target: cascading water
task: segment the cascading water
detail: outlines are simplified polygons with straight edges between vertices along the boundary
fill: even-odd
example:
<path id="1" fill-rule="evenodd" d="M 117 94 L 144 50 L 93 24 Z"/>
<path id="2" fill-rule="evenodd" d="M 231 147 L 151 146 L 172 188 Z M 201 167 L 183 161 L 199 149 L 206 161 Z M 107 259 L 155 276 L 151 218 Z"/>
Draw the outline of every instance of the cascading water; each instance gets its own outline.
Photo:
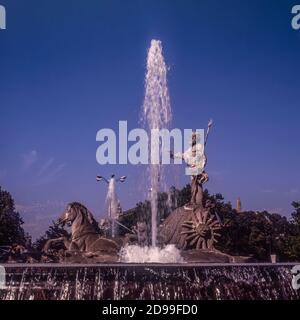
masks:
<path id="1" fill-rule="evenodd" d="M 117 232 L 116 231 L 116 220 L 118 216 L 118 201 L 116 193 L 116 181 L 114 177 L 111 177 L 108 184 L 108 190 L 106 198 L 106 201 L 108 208 L 109 217 L 112 223 L 112 237 L 115 237 Z"/>
<path id="2" fill-rule="evenodd" d="M 160 40 L 152 40 L 147 59 L 147 70 L 145 80 L 145 95 L 142 113 L 142 121 L 145 125 L 149 133 L 154 129 L 160 130 L 168 127 L 172 117 L 169 94 L 167 84 L 167 69 L 162 52 L 162 45 Z M 152 228 L 151 240 L 152 246 L 156 246 L 157 232 L 157 225 L 158 207 L 157 203 L 158 193 L 164 182 L 163 166 L 159 163 L 155 164 L 151 161 L 149 167 L 150 197 L 152 216 L 151 222 Z M 156 139 L 151 139 L 151 159 L 160 159 L 161 155 L 161 151 L 159 145 L 159 141 Z"/>
<path id="3" fill-rule="evenodd" d="M 218 265 L 156 265 L 152 264 L 136 265 L 83 265 L 79 266 L 69 265 L 15 265 L 6 266 L 6 286 L 0 290 L 0 300 L 112 300 L 131 299 L 171 300 L 175 299 L 200 300 L 262 300 L 300 300 L 300 291 L 294 290 L 292 286 L 293 276 L 290 269 L 296 264 L 254 264 L 240 265 L 236 264 Z"/>

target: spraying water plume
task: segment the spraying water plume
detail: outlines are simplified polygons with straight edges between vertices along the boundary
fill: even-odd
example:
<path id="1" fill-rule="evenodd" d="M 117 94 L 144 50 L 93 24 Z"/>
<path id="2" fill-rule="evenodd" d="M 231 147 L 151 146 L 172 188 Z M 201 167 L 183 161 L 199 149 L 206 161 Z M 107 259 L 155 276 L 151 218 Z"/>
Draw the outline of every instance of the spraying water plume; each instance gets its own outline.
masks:
<path id="1" fill-rule="evenodd" d="M 169 94 L 167 84 L 167 69 L 162 52 L 162 45 L 160 40 L 152 40 L 147 59 L 147 70 L 145 80 L 145 95 L 142 113 L 142 121 L 150 133 L 152 129 L 160 129 L 168 128 L 172 118 Z M 157 232 L 157 220 L 158 212 L 157 205 L 158 193 L 161 187 L 164 183 L 164 179 L 163 167 L 161 163 L 149 165 L 150 198 L 152 215 L 151 223 L 152 227 L 152 233 L 151 238 L 152 246 L 156 246 Z M 154 139 L 151 143 L 151 157 L 155 159 L 160 159 L 161 151 L 158 144 L 160 143 L 158 139 Z"/>
<path id="2" fill-rule="evenodd" d="M 112 222 L 112 237 L 115 237 L 116 233 L 116 221 L 118 217 L 118 201 L 116 191 L 116 181 L 114 176 L 113 176 L 109 179 L 108 184 L 108 190 L 106 200 L 106 202 L 108 206 L 109 217 Z"/>

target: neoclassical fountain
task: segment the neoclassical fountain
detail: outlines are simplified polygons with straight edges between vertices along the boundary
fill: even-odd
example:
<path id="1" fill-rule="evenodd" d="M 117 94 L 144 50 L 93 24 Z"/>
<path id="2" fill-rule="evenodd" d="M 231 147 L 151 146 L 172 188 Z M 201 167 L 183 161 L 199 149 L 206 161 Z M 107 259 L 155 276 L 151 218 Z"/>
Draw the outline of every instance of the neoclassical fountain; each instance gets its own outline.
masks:
<path id="1" fill-rule="evenodd" d="M 279 263 L 275 264 L 250 262 L 247 257 L 233 257 L 216 250 L 215 245 L 218 240 L 218 232 L 222 227 L 214 212 L 213 203 L 203 200 L 203 186 L 209 179 L 208 173 L 204 170 L 207 161 L 204 149 L 212 122 L 210 122 L 202 145 L 196 131 L 191 136 L 190 148 L 181 154 L 170 153 L 171 158 L 181 157 L 191 170 L 191 200 L 183 206 L 176 209 L 159 226 L 158 211 L 158 193 L 164 189 L 164 166 L 160 164 L 149 164 L 148 171 L 149 180 L 144 189 L 150 190 L 151 221 L 139 223 L 134 235 L 129 233 L 124 237 L 116 238 L 114 233 L 110 235 L 101 234 L 92 213 L 82 204 L 75 202 L 69 204 L 57 222 L 71 226 L 71 237 L 64 236 L 47 242 L 38 260 L 31 264 L 25 263 L 4 263 L 6 274 L 6 286 L 0 289 L 0 299 L 16 299 L 21 300 L 34 299 L 53 300 L 64 299 L 290 299 L 300 299 L 300 294 L 292 288 L 292 276 L 291 269 L 295 264 Z M 148 54 L 145 84 L 145 96 L 141 120 L 147 130 L 169 128 L 172 116 L 167 83 L 167 69 L 162 52 L 162 43 L 157 40 L 152 40 Z M 112 203 L 114 220 L 116 209 L 115 183 L 112 179 L 109 184 L 109 199 Z M 147 246 L 145 226 L 148 222 L 151 226 L 151 245 Z M 64 250 L 54 251 L 57 243 L 63 244 Z M 196 163 L 193 162 L 194 154 L 200 155 Z"/>

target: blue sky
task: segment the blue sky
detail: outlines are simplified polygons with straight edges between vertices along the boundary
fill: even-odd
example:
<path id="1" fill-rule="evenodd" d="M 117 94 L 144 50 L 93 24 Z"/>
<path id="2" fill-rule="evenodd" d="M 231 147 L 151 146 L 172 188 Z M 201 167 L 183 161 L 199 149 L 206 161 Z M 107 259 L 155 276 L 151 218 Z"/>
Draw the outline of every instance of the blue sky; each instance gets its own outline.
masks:
<path id="1" fill-rule="evenodd" d="M 295 2 L 284 0 L 166 1 L 74 0 L 70 1 L 0 0 L 7 10 L 7 30 L 0 32 L 0 105 L 1 115 L 0 138 L 0 185 L 11 192 L 31 232 L 35 236 L 43 231 L 52 219 L 56 218 L 66 203 L 77 200 L 88 206 L 97 218 L 104 214 L 105 185 L 95 182 L 96 173 L 108 176 L 112 173 L 129 176 L 125 184 L 120 185 L 118 192 L 124 209 L 129 208 L 144 198 L 141 166 L 99 166 L 95 157 L 98 144 L 95 139 L 97 131 L 102 128 L 117 128 L 118 120 L 127 120 L 129 128 L 137 128 L 140 109 L 143 102 L 144 80 L 147 50 L 153 38 L 162 40 L 165 59 L 170 69 L 168 79 L 173 115 L 173 128 L 203 128 L 210 117 L 216 121 L 207 147 L 209 180 L 207 187 L 212 193 L 221 192 L 226 200 L 234 202 L 237 197 L 241 197 L 244 208 L 258 210 L 266 209 L 288 215 L 291 211 L 290 202 L 300 199 L 299 146 L 299 108 L 300 32 L 291 28 L 291 9 Z M 175 182 L 179 188 L 189 181 L 182 166 L 176 169 L 178 178 Z"/>

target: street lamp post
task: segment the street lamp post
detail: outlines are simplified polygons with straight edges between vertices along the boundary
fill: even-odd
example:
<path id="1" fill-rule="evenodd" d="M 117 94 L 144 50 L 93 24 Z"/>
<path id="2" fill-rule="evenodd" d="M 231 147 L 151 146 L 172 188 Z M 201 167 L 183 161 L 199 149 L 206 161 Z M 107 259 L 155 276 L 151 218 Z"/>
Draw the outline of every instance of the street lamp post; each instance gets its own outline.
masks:
<path id="1" fill-rule="evenodd" d="M 116 229 L 117 209 L 117 198 L 115 192 L 115 187 L 114 183 L 117 182 L 122 182 L 122 183 L 126 180 L 126 176 L 121 176 L 120 178 L 116 179 L 114 174 L 108 179 L 105 178 L 105 177 L 98 175 L 96 178 L 97 181 L 103 181 L 107 183 L 108 185 L 108 208 L 109 218 L 111 222 L 111 232 L 113 239 L 116 235 Z"/>

